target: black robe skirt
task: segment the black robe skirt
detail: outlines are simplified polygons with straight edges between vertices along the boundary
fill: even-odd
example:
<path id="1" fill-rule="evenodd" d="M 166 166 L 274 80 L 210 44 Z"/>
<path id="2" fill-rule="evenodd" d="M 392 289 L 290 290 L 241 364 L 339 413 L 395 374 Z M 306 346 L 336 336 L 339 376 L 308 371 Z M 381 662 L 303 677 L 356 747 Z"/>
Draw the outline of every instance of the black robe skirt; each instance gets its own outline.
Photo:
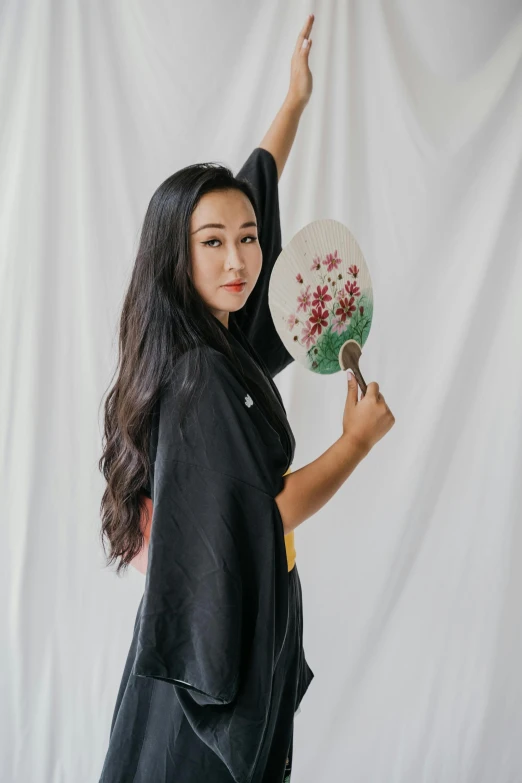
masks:
<path id="1" fill-rule="evenodd" d="M 271 269 L 281 249 L 277 172 L 273 155 L 256 147 L 239 173 L 254 185 L 261 213 L 262 272 L 244 308 L 229 315 L 229 328 L 220 325 L 234 351 L 234 362 L 210 346 L 199 348 L 204 380 L 180 438 L 177 381 L 170 383 L 159 399 L 152 438 L 150 490 L 154 505 L 145 585 L 117 698 L 100 783 L 283 783 L 287 759 L 292 749 L 294 715 L 314 675 L 304 655 L 302 594 L 297 565 L 288 571 L 282 520 L 275 500 L 294 455 L 295 440 L 273 377 L 292 361 L 275 330 L 268 306 L 268 285 Z M 193 358 L 191 350 L 178 360 L 176 377 L 182 377 L 185 363 Z"/>

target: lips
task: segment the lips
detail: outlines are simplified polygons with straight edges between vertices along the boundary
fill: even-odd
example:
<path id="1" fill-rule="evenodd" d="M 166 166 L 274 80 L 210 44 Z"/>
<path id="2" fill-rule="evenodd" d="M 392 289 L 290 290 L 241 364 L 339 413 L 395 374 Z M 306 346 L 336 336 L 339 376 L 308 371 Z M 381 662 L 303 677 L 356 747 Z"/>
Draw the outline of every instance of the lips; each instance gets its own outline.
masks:
<path id="1" fill-rule="evenodd" d="M 242 281 L 241 283 L 237 284 L 225 284 L 223 287 L 230 293 L 234 293 L 236 294 L 243 293 L 246 287 L 246 281 Z"/>
<path id="2" fill-rule="evenodd" d="M 241 279 L 237 279 L 235 280 L 230 282 L 226 284 L 224 284 L 224 287 L 234 286 L 238 286 L 244 284 L 246 284 L 246 281 Z"/>

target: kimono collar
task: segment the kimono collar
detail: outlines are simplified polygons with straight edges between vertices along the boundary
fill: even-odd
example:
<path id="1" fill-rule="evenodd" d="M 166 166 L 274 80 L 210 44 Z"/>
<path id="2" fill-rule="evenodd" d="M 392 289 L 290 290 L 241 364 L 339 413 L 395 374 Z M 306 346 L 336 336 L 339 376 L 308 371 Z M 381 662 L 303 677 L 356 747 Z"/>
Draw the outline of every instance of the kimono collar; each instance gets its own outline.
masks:
<path id="1" fill-rule="evenodd" d="M 229 329 L 220 321 L 216 319 L 227 339 L 240 365 L 246 383 L 253 385 L 266 416 L 272 423 L 280 435 L 281 442 L 288 455 L 288 468 L 292 463 L 295 452 L 295 439 L 287 417 L 286 410 L 281 396 L 264 363 L 233 318 L 233 313 L 229 319 Z"/>

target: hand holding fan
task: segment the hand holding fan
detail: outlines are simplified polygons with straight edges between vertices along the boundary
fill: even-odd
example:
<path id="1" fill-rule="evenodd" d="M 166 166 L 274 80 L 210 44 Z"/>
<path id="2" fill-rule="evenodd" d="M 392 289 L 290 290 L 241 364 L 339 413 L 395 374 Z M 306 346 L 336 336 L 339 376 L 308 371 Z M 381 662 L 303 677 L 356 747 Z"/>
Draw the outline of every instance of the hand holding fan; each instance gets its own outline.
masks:
<path id="1" fill-rule="evenodd" d="M 269 283 L 269 306 L 276 329 L 283 343 L 294 359 L 311 371 L 321 374 L 329 374 L 348 369 L 352 370 L 364 397 L 367 387 L 359 368 L 359 360 L 370 330 L 373 312 L 373 288 L 368 268 L 358 243 L 345 225 L 333 219 L 322 219 L 310 223 L 300 230 L 282 250 L 275 263 Z"/>

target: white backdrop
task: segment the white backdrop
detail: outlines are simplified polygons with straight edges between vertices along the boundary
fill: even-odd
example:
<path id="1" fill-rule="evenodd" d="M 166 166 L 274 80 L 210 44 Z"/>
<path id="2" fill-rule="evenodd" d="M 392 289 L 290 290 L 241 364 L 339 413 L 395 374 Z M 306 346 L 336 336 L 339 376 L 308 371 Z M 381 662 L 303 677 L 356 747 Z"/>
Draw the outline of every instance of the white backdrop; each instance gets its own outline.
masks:
<path id="1" fill-rule="evenodd" d="M 132 569 L 123 580 L 104 567 L 99 537 L 101 407 L 115 363 L 117 322 L 146 206 L 154 190 L 168 175 L 191 162 L 216 159 L 237 170 L 267 130 L 287 91 L 291 52 L 308 11 L 316 14 L 310 60 L 315 86 L 280 183 L 283 243 L 309 221 L 328 216 L 346 223 L 355 234 L 371 268 L 376 306 L 373 327 L 360 364 L 365 377 L 380 384 L 397 424 L 366 458 L 329 504 L 295 531 L 297 560 L 303 587 L 306 655 L 315 675 L 295 723 L 294 783 L 513 783 L 522 779 L 522 412 L 522 0 L 264 1 L 4 0 L 0 10 L 1 471 L 3 560 L 1 624 L 2 779 L 14 783 L 95 783 L 108 743 L 110 720 L 145 578 Z M 320 378 L 293 364 L 277 378 L 297 441 L 294 470 L 314 459 L 340 435 L 346 388 L 345 374 Z"/>

